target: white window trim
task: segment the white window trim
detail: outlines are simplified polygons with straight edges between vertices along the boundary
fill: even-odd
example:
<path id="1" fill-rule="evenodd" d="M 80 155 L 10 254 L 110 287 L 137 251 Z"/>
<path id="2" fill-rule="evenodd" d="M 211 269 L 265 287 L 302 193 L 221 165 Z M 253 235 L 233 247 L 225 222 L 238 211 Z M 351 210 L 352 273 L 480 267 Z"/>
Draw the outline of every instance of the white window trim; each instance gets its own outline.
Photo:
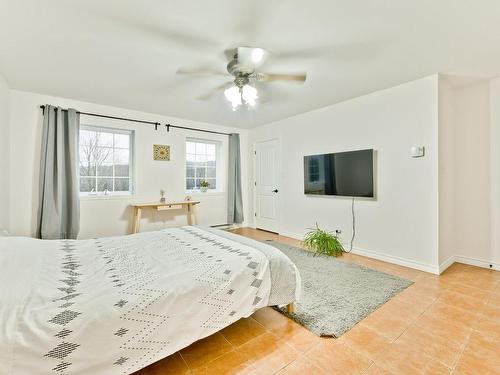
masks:
<path id="1" fill-rule="evenodd" d="M 220 195 L 225 193 L 225 178 L 223 160 L 223 142 L 219 140 L 213 139 L 202 138 L 192 137 L 186 137 L 184 144 L 185 147 L 184 152 L 185 163 L 184 166 L 184 189 L 187 194 L 196 195 Z M 186 186 L 187 177 L 186 173 L 187 165 L 187 154 L 186 143 L 189 142 L 211 144 L 215 145 L 216 149 L 216 189 L 210 189 L 202 193 L 200 189 L 187 189 Z"/>
<path id="2" fill-rule="evenodd" d="M 98 131 L 116 134 L 124 134 L 129 135 L 129 176 L 130 190 L 121 192 L 109 192 L 105 195 L 104 192 L 97 192 L 93 193 L 89 192 L 79 192 L 79 196 L 81 200 L 115 199 L 133 197 L 135 194 L 135 167 L 134 163 L 135 157 L 135 130 L 118 128 L 87 124 L 80 124 L 80 130 Z M 79 173 L 80 164 L 78 159 L 78 171 Z M 78 172 L 78 176 L 80 180 L 80 175 Z"/>

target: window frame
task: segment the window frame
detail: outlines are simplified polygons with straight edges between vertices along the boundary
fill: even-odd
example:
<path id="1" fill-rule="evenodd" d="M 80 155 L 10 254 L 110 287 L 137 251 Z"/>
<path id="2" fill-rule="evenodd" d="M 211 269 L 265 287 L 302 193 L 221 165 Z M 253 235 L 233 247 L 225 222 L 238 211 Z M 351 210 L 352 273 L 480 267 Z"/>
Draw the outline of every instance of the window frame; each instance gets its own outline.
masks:
<path id="1" fill-rule="evenodd" d="M 206 194 L 222 193 L 225 189 L 225 185 L 223 171 L 223 160 L 222 156 L 223 148 L 223 142 L 219 140 L 213 139 L 193 137 L 186 137 L 184 144 L 185 145 L 184 154 L 185 159 L 184 174 L 184 188 L 186 193 L 191 194 L 195 194 L 199 193 Z M 205 192 L 202 193 L 200 188 L 187 189 L 187 182 L 188 178 L 191 178 L 195 180 L 195 185 L 196 187 L 196 181 L 203 178 L 196 178 L 196 171 L 194 177 L 189 177 L 187 175 L 188 162 L 187 158 L 188 152 L 187 147 L 187 142 L 196 143 L 201 143 L 207 145 L 215 145 L 215 177 L 205 177 L 204 180 L 211 179 L 215 179 L 216 183 L 215 188 L 210 188 Z M 188 153 L 193 155 L 198 155 L 196 154 Z"/>
<path id="2" fill-rule="evenodd" d="M 103 191 L 89 192 L 83 192 L 79 191 L 80 198 L 102 198 L 125 197 L 129 197 L 135 194 L 135 167 L 134 163 L 135 157 L 135 130 L 131 129 L 119 128 L 96 125 L 85 124 L 81 124 L 79 131 L 84 130 L 105 133 L 128 135 L 129 137 L 129 146 L 128 150 L 129 158 L 129 171 L 128 175 L 129 183 L 129 191 L 108 191 L 107 195 Z M 96 190 L 97 188 L 97 178 L 111 178 L 114 186 L 115 179 L 125 179 L 128 177 L 120 176 L 115 176 L 115 165 L 113 159 L 113 176 L 97 176 L 97 168 L 96 166 L 95 176 L 80 176 L 80 137 L 79 135 L 78 160 L 78 172 L 79 184 L 81 178 L 90 178 L 95 177 L 96 181 Z M 113 143 L 113 153 L 116 148 Z"/>
<path id="3" fill-rule="evenodd" d="M 320 161 L 316 158 L 313 158 L 309 159 L 308 171 L 309 177 L 309 182 L 312 183 L 316 183 L 320 182 Z"/>

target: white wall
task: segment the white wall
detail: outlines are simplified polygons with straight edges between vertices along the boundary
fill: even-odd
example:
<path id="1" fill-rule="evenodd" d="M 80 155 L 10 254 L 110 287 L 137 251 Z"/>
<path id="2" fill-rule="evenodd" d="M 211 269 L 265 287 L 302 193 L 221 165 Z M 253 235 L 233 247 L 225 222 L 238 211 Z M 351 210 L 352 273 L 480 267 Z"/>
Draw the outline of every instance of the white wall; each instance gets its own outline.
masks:
<path id="1" fill-rule="evenodd" d="M 496 269 L 500 270 L 500 181 L 500 78 L 490 81 L 490 172 L 491 170 L 490 179 L 491 207 L 491 231 L 490 235 L 491 247 L 491 262 L 496 265 Z"/>
<path id="2" fill-rule="evenodd" d="M 129 206 L 130 202 L 143 202 L 159 200 L 159 189 L 165 188 L 167 200 L 183 199 L 186 195 L 185 190 L 185 137 L 190 136 L 223 141 L 223 146 L 227 146 L 227 137 L 218 135 L 173 129 L 167 134 L 164 129 L 155 131 L 153 127 L 113 120 L 82 116 L 81 123 L 91 125 L 135 129 L 135 170 L 136 194 L 132 197 L 84 198 L 81 202 L 81 225 L 80 238 L 127 234 L 130 229 L 131 210 Z M 31 235 L 35 232 L 38 197 L 38 184 L 41 126 L 42 115 L 39 106 L 43 104 L 59 105 L 63 107 L 72 107 L 78 110 L 161 122 L 227 132 L 237 132 L 241 133 L 242 167 L 243 178 L 247 179 L 247 131 L 123 109 L 67 99 L 13 90 L 11 94 L 10 119 L 11 168 L 10 173 L 10 200 L 16 204 L 10 215 L 10 228 L 12 233 L 18 235 Z M 197 210 L 200 224 L 213 225 L 226 223 L 226 210 L 227 204 L 226 193 L 201 193 L 192 197 L 202 201 Z M 142 230 L 152 230 L 174 225 L 186 223 L 185 216 L 174 211 L 157 213 L 151 211 L 143 213 Z M 152 146 L 154 143 L 171 145 L 171 162 L 152 161 Z M 244 183 L 243 192 L 246 201 L 248 190 Z M 226 161 L 227 147 L 223 147 Z"/>
<path id="3" fill-rule="evenodd" d="M 439 264 L 446 268 L 454 262 L 455 248 L 455 166 L 455 135 L 454 122 L 455 108 L 453 88 L 447 78 L 439 75 L 439 130 L 438 134 L 439 142 L 439 247 Z"/>
<path id="4" fill-rule="evenodd" d="M 499 80 L 490 81 L 482 79 L 464 78 L 446 76 L 439 79 L 439 117 L 440 199 L 439 203 L 440 221 L 439 231 L 440 241 L 440 250 L 439 257 L 442 270 L 450 265 L 452 260 L 486 267 L 500 268 L 500 256 L 498 227 L 500 215 L 499 201 L 500 187 L 500 85 Z"/>
<path id="5" fill-rule="evenodd" d="M 316 197 L 303 195 L 303 155 L 370 148 L 374 148 L 377 153 L 377 200 L 357 199 L 355 205 L 357 228 L 357 235 L 354 246 L 356 252 L 421 269 L 437 272 L 438 256 L 438 77 L 435 75 L 280 121 L 254 129 L 250 134 L 251 143 L 273 138 L 279 139 L 281 143 L 280 210 L 280 233 L 300 238 L 316 221 L 323 227 L 330 230 L 341 229 L 343 241 L 348 242 L 351 235 L 350 199 L 337 197 Z M 414 159 L 408 154 L 412 145 L 422 145 L 426 147 L 426 157 Z M 250 175 L 249 185 L 254 181 Z M 250 196 L 249 203 L 254 204 Z"/>
<path id="6" fill-rule="evenodd" d="M 0 77 L 0 229 L 9 230 L 9 157 L 9 123 L 10 101 L 10 90 L 5 80 L 1 74 Z"/>
<path id="7" fill-rule="evenodd" d="M 454 117 L 455 139 L 455 193 L 454 198 L 455 216 L 455 255 L 484 260 L 490 259 L 490 161 L 490 139 L 489 82 L 483 82 L 455 89 L 454 101 L 455 113 Z"/>

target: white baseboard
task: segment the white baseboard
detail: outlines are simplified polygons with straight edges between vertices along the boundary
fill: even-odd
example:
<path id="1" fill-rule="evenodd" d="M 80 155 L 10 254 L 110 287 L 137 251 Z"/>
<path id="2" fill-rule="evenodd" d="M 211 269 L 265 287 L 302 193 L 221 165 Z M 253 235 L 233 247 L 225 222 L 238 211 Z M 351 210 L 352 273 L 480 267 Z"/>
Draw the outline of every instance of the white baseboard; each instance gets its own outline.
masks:
<path id="1" fill-rule="evenodd" d="M 292 233 L 286 232 L 280 232 L 279 235 L 287 237 L 292 238 L 299 240 L 303 240 L 303 238 L 304 236 Z"/>
<path id="2" fill-rule="evenodd" d="M 455 256 L 454 258 L 455 262 L 471 265 L 484 268 L 489 269 L 500 271 L 500 263 L 497 263 L 485 260 L 478 259 L 462 256 Z"/>
<path id="3" fill-rule="evenodd" d="M 398 265 L 415 269 L 434 274 L 439 275 L 439 267 L 437 266 L 427 264 L 416 261 L 385 254 L 370 250 L 353 247 L 352 252 L 354 254 L 360 255 L 379 260 Z"/>
<path id="4" fill-rule="evenodd" d="M 440 270 L 438 266 L 431 265 L 407 259 L 402 258 L 395 256 L 385 254 L 371 250 L 353 247 L 352 252 L 354 254 L 360 255 L 390 263 L 419 270 L 439 275 Z M 303 236 L 297 234 L 286 232 L 281 232 L 280 235 L 296 239 L 302 240 Z M 345 243 L 342 245 L 347 246 Z"/>
<path id="5" fill-rule="evenodd" d="M 490 261 L 455 255 L 450 257 L 438 266 L 431 265 L 382 253 L 371 250 L 353 247 L 352 253 L 383 261 L 394 264 L 412 268 L 438 275 L 442 273 L 455 262 L 461 263 L 494 270 L 500 271 L 500 263 L 496 263 Z M 280 235 L 300 240 L 302 240 L 303 236 L 295 233 L 285 232 L 281 232 Z"/>
<path id="6" fill-rule="evenodd" d="M 454 263 L 456 262 L 455 257 L 456 256 L 450 256 L 449 258 L 439 265 L 439 274 L 443 273 L 444 271 Z"/>

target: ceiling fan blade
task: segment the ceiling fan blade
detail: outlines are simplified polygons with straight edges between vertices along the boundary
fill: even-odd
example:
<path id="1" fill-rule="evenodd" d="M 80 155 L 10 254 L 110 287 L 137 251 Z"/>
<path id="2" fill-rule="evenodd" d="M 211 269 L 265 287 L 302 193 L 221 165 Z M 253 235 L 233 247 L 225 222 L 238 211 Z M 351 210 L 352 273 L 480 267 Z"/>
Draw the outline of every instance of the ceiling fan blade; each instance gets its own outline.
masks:
<path id="1" fill-rule="evenodd" d="M 191 69 L 187 68 L 182 68 L 181 66 L 176 72 L 176 74 L 187 75 L 209 76 L 228 76 L 230 75 L 226 72 L 225 72 L 210 68 L 195 68 Z"/>
<path id="2" fill-rule="evenodd" d="M 197 97 L 198 100 L 202 100 L 205 101 L 210 99 L 214 96 L 221 92 L 223 90 L 235 84 L 231 81 L 229 82 L 225 82 L 224 84 L 220 85 L 213 89 L 209 92 L 208 93 L 201 96 Z"/>
<path id="3" fill-rule="evenodd" d="M 292 74 L 284 74 L 264 73 L 256 73 L 255 76 L 257 80 L 258 81 L 262 82 L 269 81 L 288 81 L 293 82 L 302 83 L 306 81 L 307 75 L 306 73 Z"/>

